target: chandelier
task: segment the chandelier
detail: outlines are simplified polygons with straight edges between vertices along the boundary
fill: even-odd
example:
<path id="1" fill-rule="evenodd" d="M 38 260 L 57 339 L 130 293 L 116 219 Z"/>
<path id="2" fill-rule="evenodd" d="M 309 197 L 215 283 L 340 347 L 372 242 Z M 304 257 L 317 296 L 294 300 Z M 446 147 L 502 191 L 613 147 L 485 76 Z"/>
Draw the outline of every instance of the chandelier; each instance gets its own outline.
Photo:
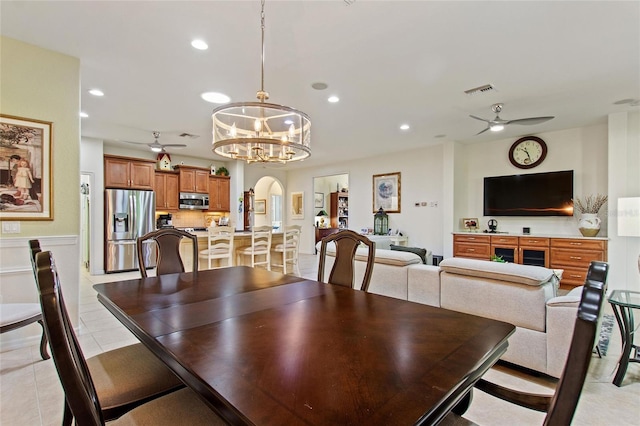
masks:
<path id="1" fill-rule="evenodd" d="M 308 115 L 293 108 L 265 102 L 269 98 L 269 94 L 264 90 L 264 39 L 265 21 L 264 8 L 265 0 L 261 1 L 261 20 L 262 40 L 261 63 L 261 88 L 256 95 L 259 102 L 240 102 L 227 104 L 214 109 L 212 114 L 213 126 L 213 151 L 217 154 L 231 159 L 242 160 L 252 163 L 285 163 L 292 161 L 302 160 L 310 156 L 310 131 L 311 123 Z"/>

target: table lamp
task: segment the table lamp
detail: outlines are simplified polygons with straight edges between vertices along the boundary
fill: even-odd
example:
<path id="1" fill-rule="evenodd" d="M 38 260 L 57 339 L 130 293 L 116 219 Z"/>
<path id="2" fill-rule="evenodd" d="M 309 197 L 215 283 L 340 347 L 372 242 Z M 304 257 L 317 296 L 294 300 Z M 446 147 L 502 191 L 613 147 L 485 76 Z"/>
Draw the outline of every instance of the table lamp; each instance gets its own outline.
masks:
<path id="1" fill-rule="evenodd" d="M 320 219 L 317 220 L 317 226 L 320 228 L 326 228 L 327 226 L 325 221 L 328 216 L 327 212 L 325 210 L 321 209 L 317 214 L 316 217 Z"/>
<path id="2" fill-rule="evenodd" d="M 631 237 L 640 237 L 640 197 L 627 197 L 618 199 L 618 236 Z M 640 273 L 640 254 L 638 260 L 638 268 Z"/>

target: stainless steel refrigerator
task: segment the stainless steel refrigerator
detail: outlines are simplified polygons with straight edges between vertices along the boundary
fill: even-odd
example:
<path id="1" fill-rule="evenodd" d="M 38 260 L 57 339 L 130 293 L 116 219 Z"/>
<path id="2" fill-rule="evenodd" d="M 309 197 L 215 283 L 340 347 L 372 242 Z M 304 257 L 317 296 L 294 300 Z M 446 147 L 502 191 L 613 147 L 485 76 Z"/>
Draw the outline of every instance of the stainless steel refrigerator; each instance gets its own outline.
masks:
<path id="1" fill-rule="evenodd" d="M 134 270 L 138 270 L 138 262 L 136 250 L 136 239 L 155 229 L 155 195 L 153 191 L 140 190 L 106 189 L 105 194 L 105 238 L 106 242 L 105 257 L 105 272 L 109 273 Z M 155 267 L 156 261 L 156 249 L 155 242 L 145 242 L 143 264 L 147 267 Z"/>

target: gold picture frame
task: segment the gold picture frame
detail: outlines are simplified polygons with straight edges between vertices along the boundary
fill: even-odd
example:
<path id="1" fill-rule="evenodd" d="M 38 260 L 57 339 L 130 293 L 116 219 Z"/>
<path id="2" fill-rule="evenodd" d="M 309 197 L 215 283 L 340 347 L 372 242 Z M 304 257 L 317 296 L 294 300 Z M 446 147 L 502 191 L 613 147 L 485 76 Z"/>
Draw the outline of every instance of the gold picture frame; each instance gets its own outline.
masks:
<path id="1" fill-rule="evenodd" d="M 304 219 L 304 192 L 291 192 L 291 219 Z"/>
<path id="2" fill-rule="evenodd" d="M 381 208 L 387 213 L 401 213 L 401 172 L 395 172 L 393 173 L 381 174 L 373 175 L 372 195 L 373 199 L 373 213 L 375 213 Z"/>
<path id="3" fill-rule="evenodd" d="M 51 159 L 52 131 L 52 122 L 0 114 L 0 219 L 21 221 L 30 220 L 53 220 L 52 174 Z"/>
<path id="4" fill-rule="evenodd" d="M 254 208 L 255 214 L 260 215 L 265 215 L 266 213 L 266 199 L 256 199 L 254 203 Z"/>

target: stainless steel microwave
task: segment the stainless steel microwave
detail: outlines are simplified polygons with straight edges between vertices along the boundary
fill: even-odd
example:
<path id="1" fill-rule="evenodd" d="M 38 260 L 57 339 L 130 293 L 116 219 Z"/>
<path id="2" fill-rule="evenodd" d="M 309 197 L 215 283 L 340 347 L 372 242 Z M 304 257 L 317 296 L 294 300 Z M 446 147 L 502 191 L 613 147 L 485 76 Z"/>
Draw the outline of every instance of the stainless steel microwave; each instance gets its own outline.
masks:
<path id="1" fill-rule="evenodd" d="M 179 209 L 200 210 L 207 210 L 209 207 L 209 198 L 208 194 L 193 193 L 189 193 L 181 192 L 179 195 Z"/>

